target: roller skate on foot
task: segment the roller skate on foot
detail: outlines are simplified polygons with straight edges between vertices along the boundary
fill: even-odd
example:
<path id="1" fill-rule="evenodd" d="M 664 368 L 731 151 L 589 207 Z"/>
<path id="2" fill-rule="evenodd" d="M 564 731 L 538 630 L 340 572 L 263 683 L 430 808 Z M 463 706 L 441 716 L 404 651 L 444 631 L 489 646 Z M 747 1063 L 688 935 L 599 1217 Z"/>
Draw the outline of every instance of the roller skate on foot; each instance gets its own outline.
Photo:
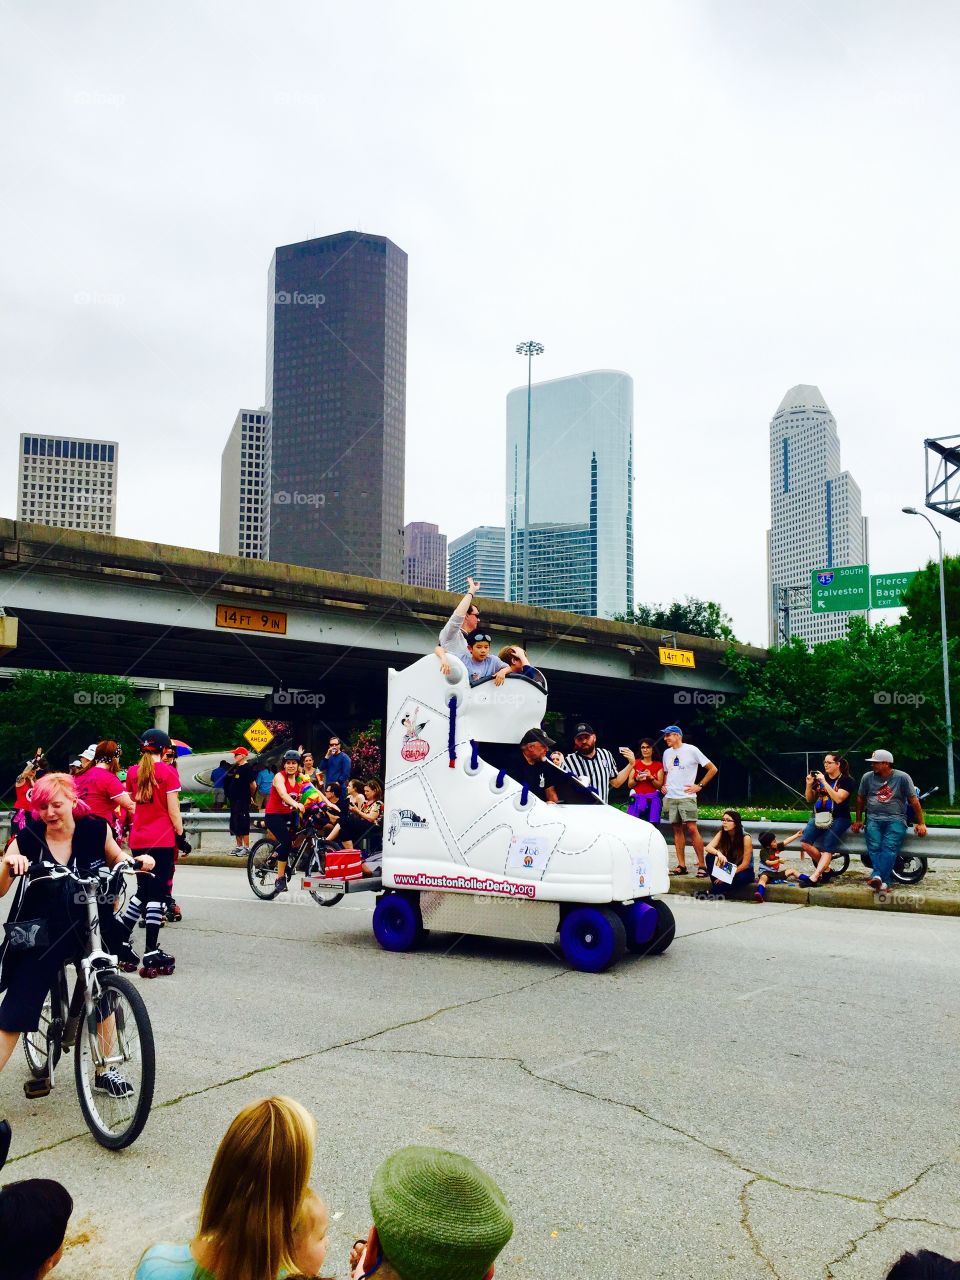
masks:
<path id="1" fill-rule="evenodd" d="M 165 906 L 165 917 L 167 922 L 174 923 L 182 921 L 182 913 L 180 907 L 172 897 L 167 899 Z"/>
<path id="2" fill-rule="evenodd" d="M 118 964 L 118 969 L 123 972 L 131 973 L 136 971 L 140 962 L 140 958 L 133 949 L 129 941 L 120 944 L 116 949 Z"/>
<path id="3" fill-rule="evenodd" d="M 144 978 L 153 978 L 161 976 L 171 976 L 175 969 L 175 958 L 158 948 L 157 950 L 147 953 L 143 957 L 139 971 L 140 976 Z"/>

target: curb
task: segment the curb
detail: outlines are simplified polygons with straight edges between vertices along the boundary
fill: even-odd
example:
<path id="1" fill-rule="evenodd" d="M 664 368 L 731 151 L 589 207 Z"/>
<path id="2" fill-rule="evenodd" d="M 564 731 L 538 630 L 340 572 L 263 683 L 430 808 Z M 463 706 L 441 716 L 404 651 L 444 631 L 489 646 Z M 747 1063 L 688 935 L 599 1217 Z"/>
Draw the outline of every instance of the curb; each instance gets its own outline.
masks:
<path id="1" fill-rule="evenodd" d="M 906 886 L 898 886 L 882 897 L 863 885 L 851 884 L 845 887 L 827 886 L 812 889 L 788 886 L 772 885 L 767 888 L 766 901 L 817 907 L 889 911 L 946 916 L 960 916 L 960 896 L 928 893 Z M 694 897 L 705 892 L 705 881 L 689 877 L 671 877 L 671 894 Z M 744 902 L 753 900 L 751 895 L 737 895 L 733 900 Z"/>

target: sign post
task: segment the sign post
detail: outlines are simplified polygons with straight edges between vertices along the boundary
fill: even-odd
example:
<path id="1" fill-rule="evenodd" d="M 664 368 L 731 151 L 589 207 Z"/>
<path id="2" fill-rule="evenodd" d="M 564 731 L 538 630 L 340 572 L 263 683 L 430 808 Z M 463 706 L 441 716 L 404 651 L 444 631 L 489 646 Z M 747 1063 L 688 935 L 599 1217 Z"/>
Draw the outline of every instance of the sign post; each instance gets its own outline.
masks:
<path id="1" fill-rule="evenodd" d="M 870 609 L 870 581 L 869 564 L 831 567 L 811 570 L 811 613 L 816 614 L 822 612 L 841 612 L 862 611 Z"/>

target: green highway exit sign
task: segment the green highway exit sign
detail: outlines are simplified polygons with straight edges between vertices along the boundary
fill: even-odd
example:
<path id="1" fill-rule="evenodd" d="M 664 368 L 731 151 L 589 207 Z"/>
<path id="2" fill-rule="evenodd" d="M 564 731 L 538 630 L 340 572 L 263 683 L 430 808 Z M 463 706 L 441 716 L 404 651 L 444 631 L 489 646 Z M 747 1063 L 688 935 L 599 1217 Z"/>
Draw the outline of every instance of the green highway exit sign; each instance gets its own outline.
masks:
<path id="1" fill-rule="evenodd" d="M 870 573 L 868 564 L 831 567 L 811 570 L 811 612 L 844 612 L 870 609 Z"/>
<path id="2" fill-rule="evenodd" d="M 902 596 L 916 576 L 916 570 L 899 573 L 879 574 L 871 576 L 871 608 L 885 608 L 902 607 Z"/>

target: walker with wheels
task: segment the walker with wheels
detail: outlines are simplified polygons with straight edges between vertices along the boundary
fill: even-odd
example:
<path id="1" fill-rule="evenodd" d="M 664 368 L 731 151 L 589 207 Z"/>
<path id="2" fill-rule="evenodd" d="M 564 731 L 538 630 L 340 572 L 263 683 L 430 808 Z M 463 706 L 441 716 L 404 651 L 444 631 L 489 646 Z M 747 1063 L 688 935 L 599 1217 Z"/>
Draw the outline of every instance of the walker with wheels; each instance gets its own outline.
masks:
<path id="1" fill-rule="evenodd" d="M 597 973 L 611 967 L 627 950 L 642 955 L 659 955 L 673 942 L 675 927 L 671 910 L 659 896 L 669 892 L 668 852 L 660 830 L 604 803 L 572 776 L 544 760 L 547 783 L 556 789 L 560 803 L 547 803 L 510 775 L 524 733 L 541 724 L 546 708 L 546 690 L 529 678 L 514 674 L 498 686 L 490 679 L 471 686 L 464 665 L 452 658 L 447 677 L 432 654 L 401 671 L 389 671 L 382 877 L 343 886 L 346 893 L 372 889 L 378 893 L 372 926 L 382 948 L 396 952 L 414 950 L 429 930 L 532 941 L 558 947 L 572 969 Z"/>

